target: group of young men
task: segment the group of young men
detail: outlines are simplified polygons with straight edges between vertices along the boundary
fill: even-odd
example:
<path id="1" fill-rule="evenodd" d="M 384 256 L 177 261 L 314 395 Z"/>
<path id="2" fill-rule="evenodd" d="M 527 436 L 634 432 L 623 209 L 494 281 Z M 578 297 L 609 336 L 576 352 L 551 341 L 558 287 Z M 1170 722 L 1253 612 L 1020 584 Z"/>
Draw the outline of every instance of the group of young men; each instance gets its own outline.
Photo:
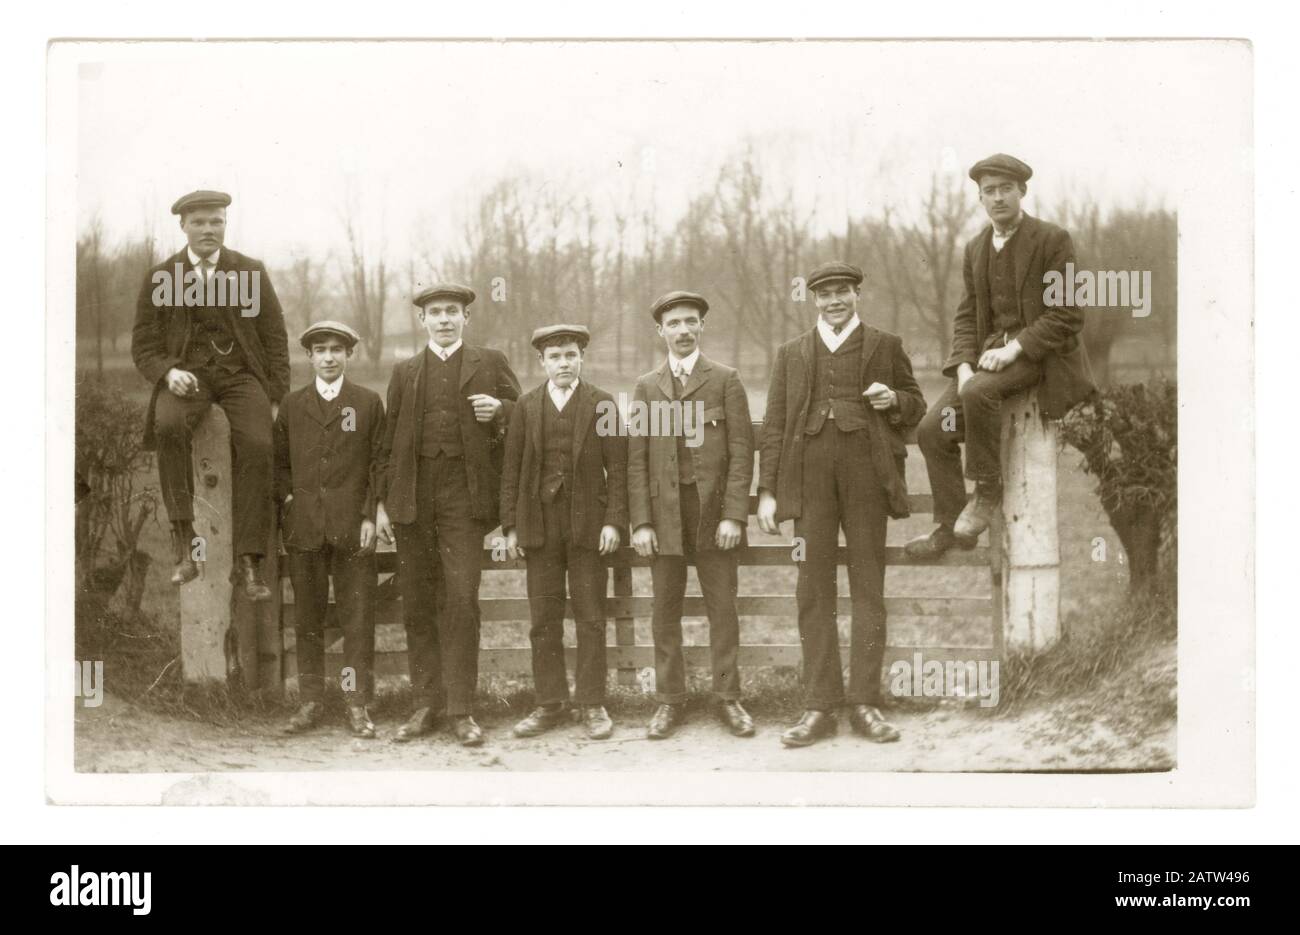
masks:
<path id="1" fill-rule="evenodd" d="M 344 375 L 359 335 L 340 321 L 316 321 L 299 336 L 315 379 L 291 393 L 284 318 L 262 264 L 223 247 L 227 194 L 192 192 L 172 205 L 189 245 L 151 271 L 137 306 L 132 355 L 155 388 L 146 435 L 156 441 L 163 497 L 173 528 L 176 585 L 196 578 L 189 434 L 213 401 L 229 416 L 234 454 L 234 536 L 240 587 L 252 601 L 270 597 L 261 569 L 277 503 L 294 592 L 300 703 L 286 730 L 305 731 L 322 721 L 325 680 L 323 634 L 331 578 L 345 645 L 340 680 L 352 733 L 371 738 L 377 541 L 395 542 L 414 710 L 392 737 L 400 743 L 431 733 L 442 718 L 459 743 L 473 747 L 485 739 L 472 714 L 479 647 L 479 588 L 486 535 L 499 525 L 507 555 L 525 562 L 536 707 L 512 729 L 527 738 L 576 720 L 593 740 L 609 737 L 614 727 L 606 708 L 606 559 L 627 542 L 652 568 L 656 702 L 645 735 L 665 739 L 682 723 L 687 691 L 681 624 L 687 564 L 695 564 L 708 617 L 713 689 L 719 720 L 737 737 L 754 735 L 754 721 L 741 704 L 737 594 L 738 554 L 746 539 L 756 446 L 759 451 L 757 522 L 770 535 L 788 518 L 801 545 L 796 590 L 805 712 L 780 738 L 788 746 L 805 746 L 836 732 L 836 711 L 846 705 L 852 731 L 876 743 L 900 737 L 880 712 L 886 617 L 883 593 L 887 519 L 908 516 L 904 435 L 915 426 L 930 474 L 937 528 L 907 545 L 909 555 L 930 559 L 953 547 L 971 548 L 999 505 L 999 405 L 1002 398 L 1041 381 L 1040 405 L 1056 417 L 1091 392 L 1077 308 L 1044 306 L 1042 274 L 1074 260 L 1068 233 L 1019 210 L 1030 167 L 999 153 L 969 170 L 991 222 L 964 252 L 965 291 L 945 372 L 953 383 L 929 413 L 901 341 L 858 317 L 863 270 L 844 262 L 823 263 L 805 281 L 819 313 L 814 326 L 778 349 L 757 444 L 739 372 L 701 351 L 708 300 L 687 290 L 665 293 L 649 309 L 666 351 L 662 364 L 636 381 L 633 405 L 699 416 L 674 419 L 667 431 L 610 430 L 615 398 L 581 376 L 591 334 L 583 325 L 560 323 L 537 329 L 531 339 L 547 379 L 525 394 L 501 351 L 463 342 L 475 293 L 459 283 L 436 283 L 413 297 L 428 345 L 393 368 L 386 401 Z M 197 285 L 240 271 L 261 275 L 260 306 L 253 317 L 231 304 L 182 307 L 156 301 L 155 274 L 172 268 Z M 847 691 L 844 684 L 837 619 L 837 549 L 840 529 L 846 535 L 852 614 Z M 562 637 L 566 596 L 576 625 L 576 670 L 571 694 Z M 959 445 L 964 441 L 975 495 L 967 499 Z"/>

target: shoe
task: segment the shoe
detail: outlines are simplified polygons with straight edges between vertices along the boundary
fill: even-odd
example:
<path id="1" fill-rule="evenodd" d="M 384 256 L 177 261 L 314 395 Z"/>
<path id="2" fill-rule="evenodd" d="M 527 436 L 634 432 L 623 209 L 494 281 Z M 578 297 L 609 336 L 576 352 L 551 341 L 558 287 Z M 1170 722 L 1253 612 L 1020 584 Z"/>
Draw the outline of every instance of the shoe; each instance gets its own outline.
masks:
<path id="1" fill-rule="evenodd" d="M 721 703 L 719 711 L 722 721 L 729 729 L 732 734 L 738 737 L 748 737 L 753 735 L 755 731 L 752 717 L 745 710 L 737 700 L 725 700 Z"/>
<path id="2" fill-rule="evenodd" d="M 1001 486 L 982 482 L 977 484 L 975 493 L 954 523 L 953 536 L 976 540 L 990 525 L 1001 504 Z"/>
<path id="3" fill-rule="evenodd" d="M 355 736 L 368 739 L 376 737 L 374 725 L 370 718 L 367 708 L 363 705 L 347 705 L 348 718 L 351 731 Z"/>
<path id="4" fill-rule="evenodd" d="M 171 576 L 170 580 L 173 585 L 180 586 L 185 584 L 199 577 L 199 570 L 197 565 L 192 559 L 186 558 L 177 563 Z"/>
<path id="5" fill-rule="evenodd" d="M 393 738 L 393 742 L 407 742 L 429 733 L 434 727 L 436 723 L 436 716 L 432 707 L 421 707 L 415 711 L 407 721 L 398 729 Z"/>
<path id="6" fill-rule="evenodd" d="M 802 747 L 811 745 L 821 738 L 836 735 L 837 725 L 834 715 L 830 712 L 817 710 L 807 710 L 803 714 L 799 722 L 781 735 L 781 743 L 789 747 Z"/>
<path id="7" fill-rule="evenodd" d="M 851 727 L 855 733 L 877 743 L 895 742 L 901 738 L 898 730 L 886 721 L 878 708 L 872 706 L 859 704 L 851 706 L 849 717 Z"/>
<path id="8" fill-rule="evenodd" d="M 319 722 L 324 711 L 322 702 L 311 701 L 302 704 L 284 727 L 284 732 L 291 734 L 302 733 L 316 726 Z"/>
<path id="9" fill-rule="evenodd" d="M 452 727 L 452 731 L 460 744 L 469 747 L 477 746 L 483 743 L 483 731 L 470 715 L 455 717 Z"/>
<path id="10" fill-rule="evenodd" d="M 185 531 L 174 528 L 171 533 L 175 566 L 170 580 L 173 585 L 180 586 L 196 579 L 199 575 L 199 570 L 191 552 L 190 545 L 194 537 L 192 527 Z"/>
<path id="11" fill-rule="evenodd" d="M 673 704 L 660 704 L 656 709 L 651 719 L 646 732 L 648 738 L 653 740 L 666 739 L 672 734 L 680 722 L 680 706 Z"/>
<path id="12" fill-rule="evenodd" d="M 513 734 L 519 738 L 533 737 L 562 724 L 566 718 L 567 713 L 564 707 L 560 705 L 553 708 L 541 706 L 537 707 L 527 716 L 516 724 L 513 729 Z"/>
<path id="13" fill-rule="evenodd" d="M 595 740 L 601 740 L 609 738 L 612 734 L 613 724 L 611 719 L 603 706 L 597 705 L 583 706 L 582 717 L 589 738 Z"/>
<path id="14" fill-rule="evenodd" d="M 261 556 L 251 554 L 239 555 L 239 576 L 243 584 L 245 596 L 251 601 L 262 602 L 269 601 L 272 595 L 271 590 L 262 579 L 261 562 Z"/>
<path id="15" fill-rule="evenodd" d="M 915 538 L 905 544 L 904 553 L 913 560 L 922 560 L 937 559 L 955 546 L 968 551 L 976 546 L 978 539 L 964 536 L 957 536 L 951 527 L 939 525 L 929 534 Z"/>

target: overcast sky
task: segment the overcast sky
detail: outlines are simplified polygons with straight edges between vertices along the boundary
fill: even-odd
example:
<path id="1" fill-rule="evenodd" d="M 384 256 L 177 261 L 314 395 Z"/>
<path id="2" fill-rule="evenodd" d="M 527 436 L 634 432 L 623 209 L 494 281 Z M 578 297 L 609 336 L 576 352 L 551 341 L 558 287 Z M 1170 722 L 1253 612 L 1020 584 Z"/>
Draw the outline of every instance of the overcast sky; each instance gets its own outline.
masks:
<path id="1" fill-rule="evenodd" d="M 50 70 L 75 73 L 79 226 L 98 214 L 113 239 L 155 230 L 165 249 L 183 242 L 168 209 L 175 197 L 194 188 L 218 188 L 232 193 L 227 243 L 276 265 L 297 251 L 320 255 L 342 244 L 341 214 L 350 190 L 364 206 L 367 236 L 384 235 L 392 261 L 404 264 L 417 243 L 452 238 L 477 194 L 504 174 L 517 173 L 594 200 L 599 210 L 653 193 L 662 218 L 671 222 L 691 195 L 712 186 L 720 162 L 753 139 L 776 187 L 792 186 L 820 229 L 837 228 L 847 212 L 916 209 L 935 170 L 963 175 L 973 161 L 995 151 L 1012 152 L 1035 167 L 1028 209 L 1090 195 L 1107 207 L 1141 201 L 1177 209 L 1183 187 L 1210 183 L 1216 170 L 1197 159 L 1197 142 L 1214 133 L 1249 140 L 1249 85 L 1223 81 L 1225 63 L 1250 74 L 1244 44 L 1148 42 L 434 43 L 245 43 L 62 44 L 53 47 Z"/>

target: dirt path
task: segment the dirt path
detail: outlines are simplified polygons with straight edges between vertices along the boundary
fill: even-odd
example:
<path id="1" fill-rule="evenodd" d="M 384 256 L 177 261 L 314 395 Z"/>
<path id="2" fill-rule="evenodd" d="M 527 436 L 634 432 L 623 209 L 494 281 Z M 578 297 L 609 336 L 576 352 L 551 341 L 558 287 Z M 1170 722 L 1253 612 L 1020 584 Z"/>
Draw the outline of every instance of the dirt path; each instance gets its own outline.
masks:
<path id="1" fill-rule="evenodd" d="M 85 772 L 174 772 L 374 770 L 657 771 L 974 771 L 1164 769 L 1174 766 L 1175 733 L 1173 721 L 1141 738 L 1122 736 L 1093 718 L 1079 718 L 1067 702 L 1012 718 L 995 718 L 955 706 L 922 711 L 895 709 L 889 714 L 904 736 L 898 744 L 874 745 L 853 736 L 843 722 L 838 736 L 807 749 L 787 750 L 778 743 L 784 724 L 760 720 L 758 735 L 749 739 L 733 738 L 708 716 L 697 716 L 668 741 L 646 741 L 641 721 L 616 723 L 613 739 L 589 742 L 576 724 L 527 741 L 510 736 L 508 721 L 484 721 L 488 741 L 479 749 L 464 749 L 443 731 L 409 744 L 391 743 L 397 721 L 380 721 L 376 740 L 356 740 L 338 723 L 304 736 L 285 737 L 277 731 L 277 722 L 261 720 L 240 727 L 221 727 L 158 714 L 109 695 L 99 708 L 79 708 L 76 718 L 76 769 Z"/>

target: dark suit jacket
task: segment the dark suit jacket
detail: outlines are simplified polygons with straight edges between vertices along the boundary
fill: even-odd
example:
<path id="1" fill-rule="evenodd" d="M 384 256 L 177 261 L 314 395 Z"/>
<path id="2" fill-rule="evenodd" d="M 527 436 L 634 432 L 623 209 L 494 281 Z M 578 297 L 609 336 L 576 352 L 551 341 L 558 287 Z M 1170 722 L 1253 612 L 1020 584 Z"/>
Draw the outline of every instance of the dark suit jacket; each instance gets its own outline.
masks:
<path id="1" fill-rule="evenodd" d="M 814 342 L 820 340 L 816 327 L 780 347 L 771 379 L 761 439 L 759 487 L 776 495 L 778 521 L 800 517 L 802 510 L 802 472 L 804 432 L 812 396 L 816 350 Z M 898 392 L 898 405 L 883 414 L 867 405 L 873 466 L 887 491 L 892 518 L 905 518 L 910 512 L 904 472 L 905 432 L 919 423 L 926 410 L 925 400 L 912 372 L 911 363 L 899 337 L 864 324 L 860 385 L 863 390 L 876 381 Z M 840 431 L 831 421 L 821 431 Z"/>
<path id="2" fill-rule="evenodd" d="M 461 405 L 460 423 L 473 517 L 490 529 L 498 524 L 502 436 L 521 388 L 502 351 L 463 343 L 460 382 Z M 416 481 L 422 439 L 425 355 L 423 346 L 420 351 L 395 365 L 388 389 L 386 425 L 381 457 L 383 469 L 379 498 L 393 523 L 413 523 L 417 518 Z M 484 393 L 502 401 L 504 407 L 495 419 L 486 423 L 477 422 L 468 396 Z"/>
<path id="3" fill-rule="evenodd" d="M 273 429 L 275 464 L 274 498 L 280 502 L 293 493 L 282 522 L 282 538 L 287 549 L 316 550 L 327 544 L 357 548 L 362 519 L 375 519 L 385 409 L 378 394 L 345 378 L 338 397 L 327 403 L 320 399 L 314 381 L 284 396 Z"/>
<path id="4" fill-rule="evenodd" d="M 1027 357 L 1043 366 L 1043 379 L 1038 398 L 1040 409 L 1047 418 L 1059 418 L 1095 391 L 1089 363 L 1079 336 L 1084 324 L 1084 311 L 1072 306 L 1050 307 L 1044 305 L 1045 273 L 1056 270 L 1064 277 L 1066 264 L 1075 260 L 1071 237 L 1063 228 L 1025 214 L 1012 244 L 1014 266 L 1025 327 L 1017 337 Z M 964 295 L 955 315 L 952 349 L 942 371 L 952 378 L 961 362 L 975 368 L 993 325 L 988 270 L 993 230 L 991 224 L 965 246 L 963 262 Z"/>
<path id="5" fill-rule="evenodd" d="M 222 246 L 215 268 L 216 272 L 257 272 L 259 279 L 259 313 L 255 316 L 242 316 L 237 295 L 227 295 L 227 312 L 233 332 L 251 372 L 258 379 L 272 404 L 278 403 L 289 388 L 289 368 L 287 340 L 282 311 L 265 266 L 259 261 Z M 139 293 L 132 335 L 132 356 L 137 368 L 154 387 L 146 418 L 145 447 L 152 448 L 154 444 L 154 414 L 158 393 L 166 390 L 164 377 L 171 368 L 180 366 L 192 323 L 188 307 L 157 306 L 152 299 L 156 288 L 152 278 L 157 271 L 173 275 L 177 264 L 182 265 L 182 275 L 194 270 L 185 248 L 148 270 Z M 183 284 L 174 283 L 174 288 L 183 288 Z"/>
<path id="6" fill-rule="evenodd" d="M 754 472 L 754 446 L 752 425 L 746 393 L 736 370 L 708 359 L 702 352 L 680 396 L 686 404 L 704 403 L 702 444 L 692 450 L 700 508 L 697 542 L 700 549 L 715 548 L 716 528 L 721 519 L 732 519 L 744 527 L 748 524 L 750 490 Z M 654 528 L 661 555 L 683 555 L 677 437 L 639 434 L 629 435 L 628 494 L 632 529 L 650 523 Z M 674 389 L 672 371 L 666 358 L 660 367 L 638 378 L 634 393 L 634 404 L 641 406 L 671 402 Z"/>
<path id="7" fill-rule="evenodd" d="M 614 525 L 626 539 L 627 515 L 627 439 L 617 431 L 621 420 L 613 396 L 582 379 L 565 408 L 574 407 L 573 476 L 570 519 L 572 540 L 583 547 L 598 548 L 602 525 Z M 545 382 L 524 395 L 514 409 L 506 435 L 500 509 L 502 530 L 516 529 L 520 546 L 537 548 L 543 546 L 546 538 L 541 499 L 541 476 L 543 455 L 542 416 L 548 393 Z"/>

